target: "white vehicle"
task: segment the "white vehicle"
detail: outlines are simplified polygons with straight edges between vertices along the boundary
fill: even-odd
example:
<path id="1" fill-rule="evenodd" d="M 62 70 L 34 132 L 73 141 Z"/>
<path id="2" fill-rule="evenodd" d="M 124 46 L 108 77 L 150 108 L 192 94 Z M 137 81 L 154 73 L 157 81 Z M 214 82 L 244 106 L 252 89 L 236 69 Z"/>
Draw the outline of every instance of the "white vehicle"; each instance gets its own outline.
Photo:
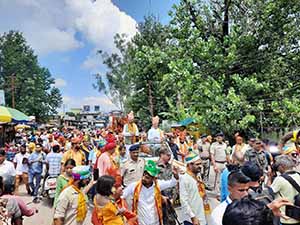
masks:
<path id="1" fill-rule="evenodd" d="M 56 188 L 57 176 L 49 176 L 46 178 L 45 185 L 43 195 L 45 197 L 46 197 L 51 200 L 52 205 L 53 204 L 55 196 L 56 190 Z"/>

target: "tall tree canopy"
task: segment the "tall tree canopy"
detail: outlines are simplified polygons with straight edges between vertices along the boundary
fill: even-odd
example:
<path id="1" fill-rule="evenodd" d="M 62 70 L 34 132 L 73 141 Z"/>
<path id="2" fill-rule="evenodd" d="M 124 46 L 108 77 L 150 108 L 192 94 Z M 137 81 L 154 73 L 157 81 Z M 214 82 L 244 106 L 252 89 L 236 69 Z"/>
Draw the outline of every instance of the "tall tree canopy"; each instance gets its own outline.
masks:
<path id="1" fill-rule="evenodd" d="M 252 133 L 256 133 L 263 127 L 273 129 L 279 129 L 296 125 L 300 122 L 299 96 L 300 42 L 300 30 L 296 28 L 300 25 L 300 2 L 295 0 L 262 1 L 246 0 L 212 0 L 208 1 L 194 0 L 181 0 L 180 4 L 174 6 L 170 13 L 171 19 L 170 23 L 164 26 L 153 18 L 146 18 L 144 22 L 139 25 L 139 33 L 128 43 L 118 34 L 116 42 L 121 54 L 105 55 L 104 62 L 108 67 L 107 77 L 116 77 L 118 73 L 123 78 L 116 81 L 108 79 L 108 83 L 115 90 L 122 92 L 122 100 L 127 110 L 133 109 L 144 118 L 148 118 L 154 114 L 160 114 L 169 119 L 181 119 L 188 116 L 194 116 L 204 125 L 212 131 L 221 130 L 228 134 L 232 134 L 235 130 L 245 130 Z"/>
<path id="2" fill-rule="evenodd" d="M 54 86 L 54 81 L 49 70 L 39 65 L 37 57 L 20 32 L 11 31 L 8 33 L 4 33 L 0 38 L 0 88 L 4 90 L 5 92 L 6 105 L 12 107 L 12 95 L 14 92 L 15 98 L 15 108 L 29 115 L 35 115 L 38 121 L 45 120 L 50 115 L 57 113 L 56 109 L 61 106 L 62 100 L 60 91 Z"/>

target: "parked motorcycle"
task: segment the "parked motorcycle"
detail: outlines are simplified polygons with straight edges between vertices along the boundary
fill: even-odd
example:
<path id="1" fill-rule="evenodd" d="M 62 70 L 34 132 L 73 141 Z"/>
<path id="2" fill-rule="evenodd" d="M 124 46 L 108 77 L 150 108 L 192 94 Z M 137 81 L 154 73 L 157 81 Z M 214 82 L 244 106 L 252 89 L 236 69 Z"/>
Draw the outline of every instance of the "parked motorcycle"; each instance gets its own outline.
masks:
<path id="1" fill-rule="evenodd" d="M 48 176 L 46 179 L 44 189 L 43 196 L 46 197 L 51 200 L 52 205 L 53 204 L 55 196 L 56 190 L 56 188 L 57 176 Z"/>

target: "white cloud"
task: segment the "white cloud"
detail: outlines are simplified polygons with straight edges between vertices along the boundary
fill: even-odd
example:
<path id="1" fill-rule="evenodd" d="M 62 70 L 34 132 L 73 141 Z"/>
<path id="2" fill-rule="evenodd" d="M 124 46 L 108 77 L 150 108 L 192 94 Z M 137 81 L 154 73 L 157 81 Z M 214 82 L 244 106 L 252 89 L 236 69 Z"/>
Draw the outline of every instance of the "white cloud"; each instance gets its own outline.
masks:
<path id="1" fill-rule="evenodd" d="M 102 111 L 107 112 L 118 108 L 105 96 L 101 95 L 98 96 L 90 96 L 82 98 L 78 98 L 70 96 L 63 96 L 63 103 L 66 110 L 70 109 L 71 108 L 81 108 L 85 105 L 89 105 L 93 108 L 95 105 L 99 105 Z"/>
<path id="2" fill-rule="evenodd" d="M 65 87 L 67 84 L 65 80 L 61 78 L 57 78 L 56 77 L 54 86 L 58 88 Z"/>
<path id="3" fill-rule="evenodd" d="M 99 0 L 94 2 L 90 0 L 7 0 L 0 0 L 0 33 L 7 32 L 12 29 L 22 31 L 29 43 L 38 54 L 47 54 L 53 52 L 64 52 L 82 47 L 86 41 L 97 49 L 102 49 L 106 51 L 114 51 L 113 36 L 117 33 L 125 33 L 131 38 L 136 32 L 136 21 L 122 11 L 109 0 Z M 80 41 L 79 36 L 84 38 Z"/>
<path id="4" fill-rule="evenodd" d="M 99 54 L 97 54 L 94 50 L 92 53 L 87 56 L 85 61 L 82 63 L 81 68 L 83 68 L 91 71 L 95 73 L 98 72 L 101 62 L 101 58 Z"/>

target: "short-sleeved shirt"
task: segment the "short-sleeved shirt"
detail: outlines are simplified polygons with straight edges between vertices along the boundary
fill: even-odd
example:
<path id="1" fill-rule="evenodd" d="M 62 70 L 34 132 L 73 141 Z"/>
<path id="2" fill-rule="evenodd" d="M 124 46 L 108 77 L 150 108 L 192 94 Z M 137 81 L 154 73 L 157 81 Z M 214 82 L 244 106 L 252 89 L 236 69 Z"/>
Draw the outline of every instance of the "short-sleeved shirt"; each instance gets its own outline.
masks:
<path id="1" fill-rule="evenodd" d="M 282 198 L 282 197 L 286 198 L 292 203 L 294 203 L 294 198 L 298 193 L 296 189 L 284 178 L 281 176 L 277 176 L 271 186 L 271 188 L 276 195 L 276 198 Z M 281 223 L 285 223 L 289 224 L 300 223 L 300 221 L 299 221 L 292 219 L 290 219 L 286 220 L 282 218 L 280 219 Z M 297 183 L 299 186 L 300 184 L 300 175 L 297 173 L 292 173 L 294 174 L 289 174 L 290 177 L 294 179 Z M 284 213 L 285 215 L 285 207 L 281 207 L 280 209 L 283 215 Z"/>
<path id="2" fill-rule="evenodd" d="M 133 161 L 132 159 L 128 159 L 124 164 L 121 169 L 121 174 L 123 178 L 123 182 L 125 186 L 127 186 L 132 183 L 138 181 L 142 178 L 144 172 L 145 160 L 139 157 L 137 161 Z"/>
<path id="3" fill-rule="evenodd" d="M 0 176 L 2 176 L 4 180 L 7 180 L 15 176 L 16 175 L 16 171 L 13 163 L 9 161 L 5 160 L 1 165 L 0 163 Z"/>
<path id="4" fill-rule="evenodd" d="M 226 160 L 226 154 L 227 154 L 226 152 L 227 146 L 224 142 L 220 143 L 219 142 L 215 142 L 211 145 L 210 149 L 210 153 L 214 155 L 214 158 L 216 162 L 225 162 Z"/>
<path id="5" fill-rule="evenodd" d="M 51 152 L 46 156 L 46 162 L 47 162 L 49 166 L 49 170 L 48 172 L 50 176 L 55 176 L 60 174 L 61 170 L 61 163 L 63 156 L 61 153 L 57 153 Z"/>
<path id="6" fill-rule="evenodd" d="M 43 171 L 43 164 L 45 161 L 45 154 L 41 152 L 33 152 L 29 157 L 29 164 L 30 164 L 29 168 L 29 172 L 32 173 L 42 173 Z"/>
<path id="7" fill-rule="evenodd" d="M 200 149 L 199 154 L 200 152 L 200 157 L 203 159 L 208 159 L 210 156 L 210 151 L 209 153 L 210 149 L 210 145 L 211 146 L 209 142 L 207 142 L 199 144 Z"/>
<path id="8" fill-rule="evenodd" d="M 101 154 L 97 161 L 97 167 L 99 171 L 99 177 L 103 176 L 104 175 L 109 175 L 108 170 L 109 169 L 113 166 L 112 158 L 111 157 L 110 153 L 106 152 L 102 153 L 104 154 Z"/>
<path id="9" fill-rule="evenodd" d="M 84 223 L 82 222 L 77 222 L 76 217 L 77 217 L 78 197 L 78 192 L 71 186 L 66 188 L 66 189 L 62 191 L 58 198 L 56 207 L 54 213 L 54 218 L 64 218 L 64 225 L 81 225 Z"/>
<path id="10" fill-rule="evenodd" d="M 14 159 L 13 162 L 17 164 L 16 167 L 16 175 L 22 175 L 24 173 L 28 173 L 29 167 L 28 169 L 28 164 L 24 164 L 23 162 L 25 161 L 22 161 L 26 158 L 27 160 L 29 157 L 31 155 L 27 153 L 23 154 L 19 153 L 17 154 L 16 154 Z"/>
<path id="11" fill-rule="evenodd" d="M 7 203 L 6 208 L 9 214 L 12 215 L 12 219 L 16 219 L 21 217 L 22 215 L 21 211 L 18 204 L 17 200 L 13 199 L 7 199 Z"/>
<path id="12" fill-rule="evenodd" d="M 66 151 L 63 156 L 62 163 L 65 163 L 68 159 L 72 159 L 75 160 L 76 164 L 76 166 L 84 165 L 85 161 L 85 155 L 81 150 L 77 151 L 75 151 L 71 149 L 67 151 Z"/>

